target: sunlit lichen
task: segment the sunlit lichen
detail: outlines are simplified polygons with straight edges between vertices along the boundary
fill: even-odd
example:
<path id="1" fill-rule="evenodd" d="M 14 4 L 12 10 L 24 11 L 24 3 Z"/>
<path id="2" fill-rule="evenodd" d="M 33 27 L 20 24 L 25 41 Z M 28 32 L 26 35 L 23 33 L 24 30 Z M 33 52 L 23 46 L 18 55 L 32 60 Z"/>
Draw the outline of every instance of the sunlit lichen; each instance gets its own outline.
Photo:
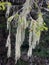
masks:
<path id="1" fill-rule="evenodd" d="M 6 5 L 11 6 L 11 3 L 9 2 L 0 2 L 0 10 L 5 10 L 6 9 Z"/>

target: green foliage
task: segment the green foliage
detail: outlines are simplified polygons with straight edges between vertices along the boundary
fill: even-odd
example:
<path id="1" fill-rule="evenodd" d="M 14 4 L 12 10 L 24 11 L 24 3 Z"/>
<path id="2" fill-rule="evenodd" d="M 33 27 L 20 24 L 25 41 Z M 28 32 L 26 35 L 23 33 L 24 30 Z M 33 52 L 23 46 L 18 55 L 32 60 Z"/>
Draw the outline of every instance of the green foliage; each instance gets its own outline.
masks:
<path id="1" fill-rule="evenodd" d="M 38 23 L 37 21 L 37 26 L 38 26 L 37 29 L 38 30 L 42 31 L 46 30 L 47 32 L 48 29 L 46 25 L 46 23 L 42 23 L 44 24 L 41 26 L 38 25 Z"/>
<path id="2" fill-rule="evenodd" d="M 6 5 L 11 6 L 11 3 L 9 2 L 0 2 L 0 10 L 5 10 L 7 8 L 5 7 Z"/>
<path id="3" fill-rule="evenodd" d="M 36 34 L 39 35 L 40 33 L 40 31 L 44 31 L 44 30 L 48 31 L 48 26 L 47 28 L 45 21 L 42 26 L 39 26 L 38 21 L 37 23 Z"/>
<path id="4" fill-rule="evenodd" d="M 37 25 L 36 30 L 36 34 L 39 35 L 40 35 L 40 32 L 46 30 L 47 32 L 48 28 L 46 24 L 43 20 L 42 14 L 41 11 L 38 15 L 38 18 L 36 24 Z M 40 20 L 41 20 L 41 21 L 40 22 Z M 41 24 L 41 22 L 42 22 L 42 23 Z"/>

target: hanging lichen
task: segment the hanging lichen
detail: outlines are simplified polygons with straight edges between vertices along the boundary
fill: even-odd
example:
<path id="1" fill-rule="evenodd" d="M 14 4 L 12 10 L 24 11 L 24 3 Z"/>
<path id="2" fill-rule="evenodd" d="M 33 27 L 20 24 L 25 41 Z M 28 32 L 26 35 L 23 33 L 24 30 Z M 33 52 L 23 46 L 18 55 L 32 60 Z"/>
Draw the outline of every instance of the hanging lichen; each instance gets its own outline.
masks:
<path id="1" fill-rule="evenodd" d="M 20 51 L 21 45 L 22 45 L 25 38 L 25 31 L 28 26 L 29 28 L 29 38 L 28 43 L 29 41 L 29 47 L 27 55 L 29 58 L 32 54 L 32 48 L 33 50 L 36 46 L 36 43 L 39 44 L 40 37 L 41 33 L 41 31 L 48 30 L 48 27 L 47 29 L 46 25 L 43 20 L 42 13 L 40 12 L 39 11 L 38 18 L 39 19 L 35 20 L 30 16 L 31 20 L 29 21 L 28 22 L 26 18 L 27 16 L 30 12 L 32 8 L 32 3 L 29 2 L 32 0 L 26 0 L 26 1 L 22 8 L 22 11 L 19 15 L 17 10 L 16 14 L 14 14 L 10 17 L 8 17 L 7 23 L 8 27 L 7 25 L 9 32 L 12 32 L 11 31 L 10 26 L 12 25 L 9 25 L 13 22 L 17 23 L 16 24 L 16 27 L 14 23 L 15 29 L 14 30 L 18 31 L 14 33 L 15 35 L 16 40 L 15 41 L 15 61 L 16 63 L 19 58 L 20 58 L 21 54 L 21 49 Z M 10 42 L 8 44 L 10 44 L 6 46 L 8 46 L 8 54 L 7 52 L 8 57 L 11 56 L 11 46 Z M 39 8 L 37 5 L 37 3 L 34 4 Z M 10 34 L 11 33 L 9 33 L 8 37 Z M 9 14 L 9 12 L 6 13 Z M 9 37 L 9 42 L 10 40 L 10 39 Z M 8 7 L 7 6 L 7 8 L 8 8 Z M 7 10 L 8 12 L 8 9 Z M 15 21 L 14 22 L 14 20 L 15 20 Z M 17 27 L 17 25 L 18 25 L 18 26 Z M 8 39 L 7 40 L 8 42 Z"/>
<path id="2" fill-rule="evenodd" d="M 47 27 L 45 22 L 42 20 L 40 19 L 44 19 L 42 17 L 42 13 L 39 13 L 38 18 L 36 22 L 33 22 L 33 24 L 31 28 L 31 32 L 35 26 L 33 25 L 36 24 L 36 29 L 35 33 L 38 35 L 36 36 L 40 35 L 40 32 L 45 30 L 48 31 L 48 27 Z M 40 21 L 41 21 L 41 22 L 40 23 Z"/>

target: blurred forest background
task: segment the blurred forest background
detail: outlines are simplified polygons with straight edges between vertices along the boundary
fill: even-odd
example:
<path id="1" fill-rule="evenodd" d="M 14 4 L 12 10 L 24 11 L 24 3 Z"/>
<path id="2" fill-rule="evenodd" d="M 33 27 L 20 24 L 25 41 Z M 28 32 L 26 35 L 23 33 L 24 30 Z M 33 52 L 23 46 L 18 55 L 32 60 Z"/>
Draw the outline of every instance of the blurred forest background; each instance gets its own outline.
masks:
<path id="1" fill-rule="evenodd" d="M 25 54 L 21 56 L 21 58 L 18 61 L 16 65 L 49 65 L 49 1 L 48 0 L 43 0 L 43 4 L 42 4 L 42 7 L 44 7 L 42 10 L 44 13 L 47 13 L 43 15 L 43 18 L 45 23 L 45 22 L 48 28 L 48 31 L 42 31 L 39 45 L 37 45 L 35 49 L 32 50 L 34 52 L 32 53 L 32 57 L 28 61 L 27 58 Z M 11 56 L 10 58 L 7 58 L 7 48 L 5 47 L 5 44 L 6 44 L 6 39 L 7 39 L 8 32 L 6 28 L 6 25 L 7 23 L 6 23 L 7 20 L 6 20 L 5 13 L 6 13 L 6 10 L 2 10 L 0 9 L 0 65 L 15 65 L 14 63 L 14 59 Z M 14 3 L 13 0 L 10 0 L 11 3 L 12 3 L 12 5 L 16 5 L 17 7 L 16 8 L 18 11 L 22 6 L 24 4 L 25 0 L 14 0 Z M 24 42 L 25 43 L 24 45 L 23 44 L 21 49 L 24 49 L 22 51 L 27 50 L 28 49 L 27 40 L 26 40 L 27 38 L 25 39 L 25 42 Z M 33 16 L 34 19 L 37 16 L 34 14 L 34 16 Z M 26 32 L 28 33 L 27 29 Z M 46 8 L 45 10 L 44 8 Z M 27 34 L 26 35 L 27 36 Z M 3 0 L 2 0 L 3 1 Z M 47 9 L 48 9 L 48 10 Z M 33 14 L 32 14 L 33 15 Z M 14 42 L 14 41 L 13 42 Z"/>

